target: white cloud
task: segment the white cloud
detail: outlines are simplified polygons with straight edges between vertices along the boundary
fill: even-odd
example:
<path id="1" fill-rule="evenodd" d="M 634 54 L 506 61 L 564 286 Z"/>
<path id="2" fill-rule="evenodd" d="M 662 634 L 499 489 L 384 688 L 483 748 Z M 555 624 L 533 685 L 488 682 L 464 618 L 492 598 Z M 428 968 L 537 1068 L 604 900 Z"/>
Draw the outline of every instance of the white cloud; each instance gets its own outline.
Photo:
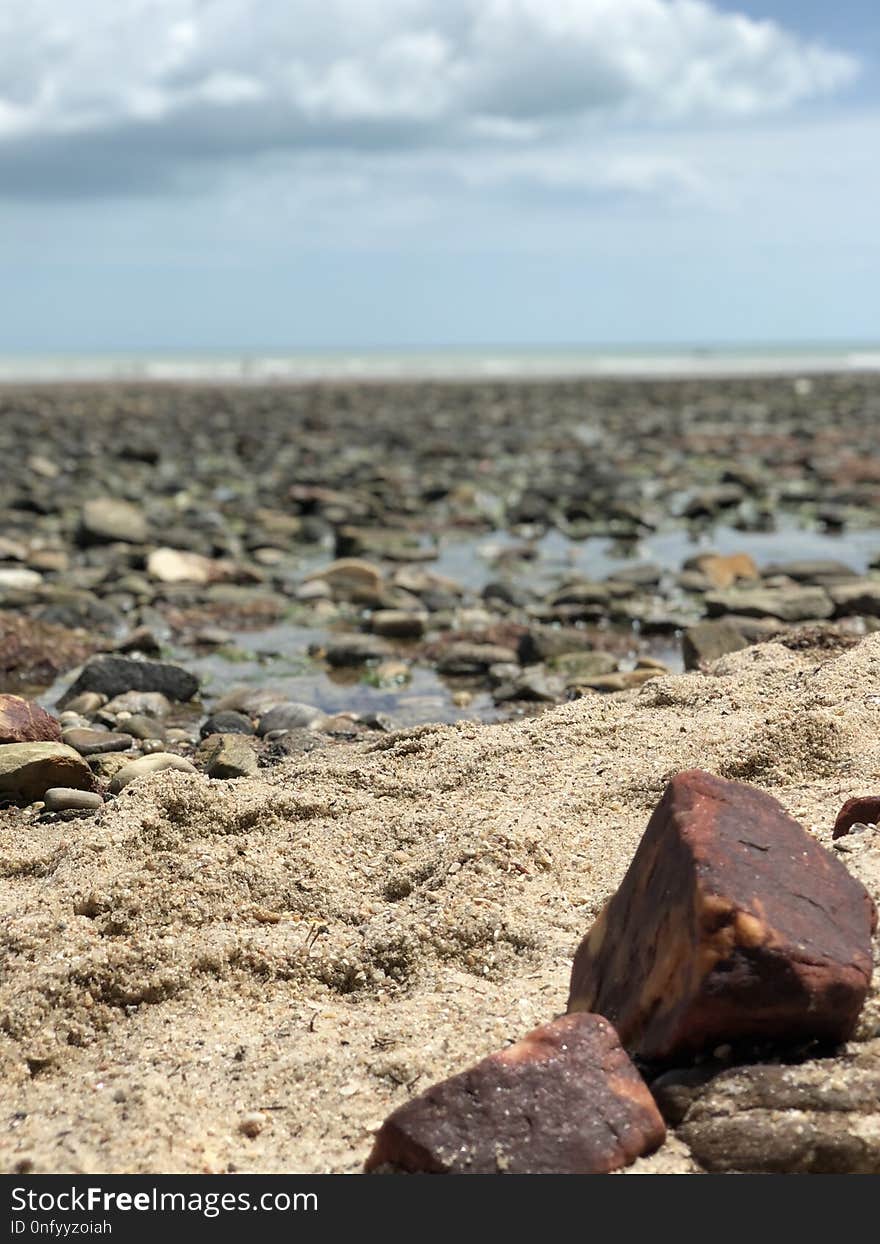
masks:
<path id="1" fill-rule="evenodd" d="M 439 149 L 534 146 L 591 122 L 644 121 L 682 124 L 690 119 L 754 117 L 833 93 L 853 79 L 859 68 L 852 57 L 802 40 L 775 24 L 721 12 L 704 0 L 259 0 L 4 0 L 0 17 L 0 190 L 41 195 L 161 188 L 206 160 L 238 160 L 264 152 Z M 660 166 L 617 171 L 618 180 L 646 185 L 676 177 Z"/>

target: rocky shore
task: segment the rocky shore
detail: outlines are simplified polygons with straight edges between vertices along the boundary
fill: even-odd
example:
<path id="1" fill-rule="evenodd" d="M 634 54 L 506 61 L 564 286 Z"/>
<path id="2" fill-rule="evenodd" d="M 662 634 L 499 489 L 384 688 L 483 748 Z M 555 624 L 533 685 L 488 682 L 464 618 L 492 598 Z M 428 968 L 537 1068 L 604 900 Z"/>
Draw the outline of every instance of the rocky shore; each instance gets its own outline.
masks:
<path id="1" fill-rule="evenodd" d="M 880 380 L 833 377 L 752 381 L 360 386 L 247 389 L 61 387 L 0 392 L 0 871 L 3 901 L 0 1066 L 16 1105 L 0 1145 L 4 1170 L 361 1170 L 388 1112 L 545 1025 L 522 1051 L 555 1047 L 576 949 L 626 874 L 651 814 L 675 774 L 693 768 L 770 793 L 832 860 L 880 898 L 880 845 L 871 803 L 840 810 L 853 797 L 880 795 L 876 721 L 880 667 L 880 475 L 872 463 Z M 788 1031 L 743 1047 L 740 1031 L 683 1051 L 671 1067 L 648 1067 L 636 1041 L 621 1033 L 644 1092 L 635 1141 L 606 1162 L 633 1170 L 880 1170 L 880 1012 L 873 987 L 832 1041 L 787 1010 Z M 620 1068 L 627 1056 L 607 1033 L 578 1022 L 578 1058 Z"/>

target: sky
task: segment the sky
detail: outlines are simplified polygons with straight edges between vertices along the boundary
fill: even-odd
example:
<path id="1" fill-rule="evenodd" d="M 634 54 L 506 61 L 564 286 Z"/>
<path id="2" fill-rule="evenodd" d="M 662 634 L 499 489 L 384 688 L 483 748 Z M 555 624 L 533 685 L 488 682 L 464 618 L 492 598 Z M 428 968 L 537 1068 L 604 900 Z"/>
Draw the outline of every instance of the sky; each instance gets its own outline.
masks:
<path id="1" fill-rule="evenodd" d="M 879 341 L 880 9 L 875 0 L 434 0 L 2 0 L 0 27 L 0 355 L 148 351 L 279 351 L 501 345 L 709 344 Z"/>

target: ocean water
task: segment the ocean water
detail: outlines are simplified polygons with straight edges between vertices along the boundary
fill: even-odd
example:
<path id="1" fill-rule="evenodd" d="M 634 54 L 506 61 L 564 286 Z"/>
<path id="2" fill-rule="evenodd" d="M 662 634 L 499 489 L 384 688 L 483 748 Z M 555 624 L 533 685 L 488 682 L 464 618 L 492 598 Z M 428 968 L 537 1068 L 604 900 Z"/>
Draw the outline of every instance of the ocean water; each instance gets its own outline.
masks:
<path id="1" fill-rule="evenodd" d="M 0 383 L 95 381 L 278 384 L 326 380 L 416 380 L 598 378 L 656 378 L 773 375 L 806 376 L 829 372 L 850 373 L 880 372 L 880 342 L 833 345 L 584 349 L 575 347 L 394 350 L 341 350 L 247 353 L 226 352 L 198 353 L 168 352 L 91 355 L 0 356 Z"/>

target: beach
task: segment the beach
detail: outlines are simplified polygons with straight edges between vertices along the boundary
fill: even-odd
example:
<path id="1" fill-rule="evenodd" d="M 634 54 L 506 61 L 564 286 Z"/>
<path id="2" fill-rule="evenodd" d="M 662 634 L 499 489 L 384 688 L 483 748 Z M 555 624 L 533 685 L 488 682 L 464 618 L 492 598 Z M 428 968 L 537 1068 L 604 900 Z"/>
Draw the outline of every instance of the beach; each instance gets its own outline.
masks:
<path id="1" fill-rule="evenodd" d="M 7 1172 L 359 1172 L 390 1109 L 565 1011 L 573 952 L 625 874 L 653 809 L 674 774 L 694 767 L 768 791 L 880 901 L 880 835 L 873 824 L 832 843 L 833 822 L 846 799 L 876 792 L 880 693 L 880 478 L 875 459 L 880 378 L 867 374 L 684 379 L 326 383 L 293 385 L 12 385 L 1 390 L 0 690 L 44 704 L 89 772 L 98 808 L 57 807 L 8 791 L 0 812 L 3 977 L 0 986 L 0 1065 L 10 1104 L 0 1160 Z M 837 1050 L 757 1055 L 743 1066 L 724 1048 L 706 1054 L 714 1074 L 668 1122 L 667 1142 L 628 1171 L 880 1169 L 880 1001 L 871 991 L 853 1040 Z M 775 1093 L 754 1084 L 755 1065 L 783 1068 Z M 172 756 L 182 765 L 145 774 L 143 760 Z M 136 678 L 162 665 L 162 692 Z M 134 762 L 139 775 L 119 786 L 118 775 Z"/>

